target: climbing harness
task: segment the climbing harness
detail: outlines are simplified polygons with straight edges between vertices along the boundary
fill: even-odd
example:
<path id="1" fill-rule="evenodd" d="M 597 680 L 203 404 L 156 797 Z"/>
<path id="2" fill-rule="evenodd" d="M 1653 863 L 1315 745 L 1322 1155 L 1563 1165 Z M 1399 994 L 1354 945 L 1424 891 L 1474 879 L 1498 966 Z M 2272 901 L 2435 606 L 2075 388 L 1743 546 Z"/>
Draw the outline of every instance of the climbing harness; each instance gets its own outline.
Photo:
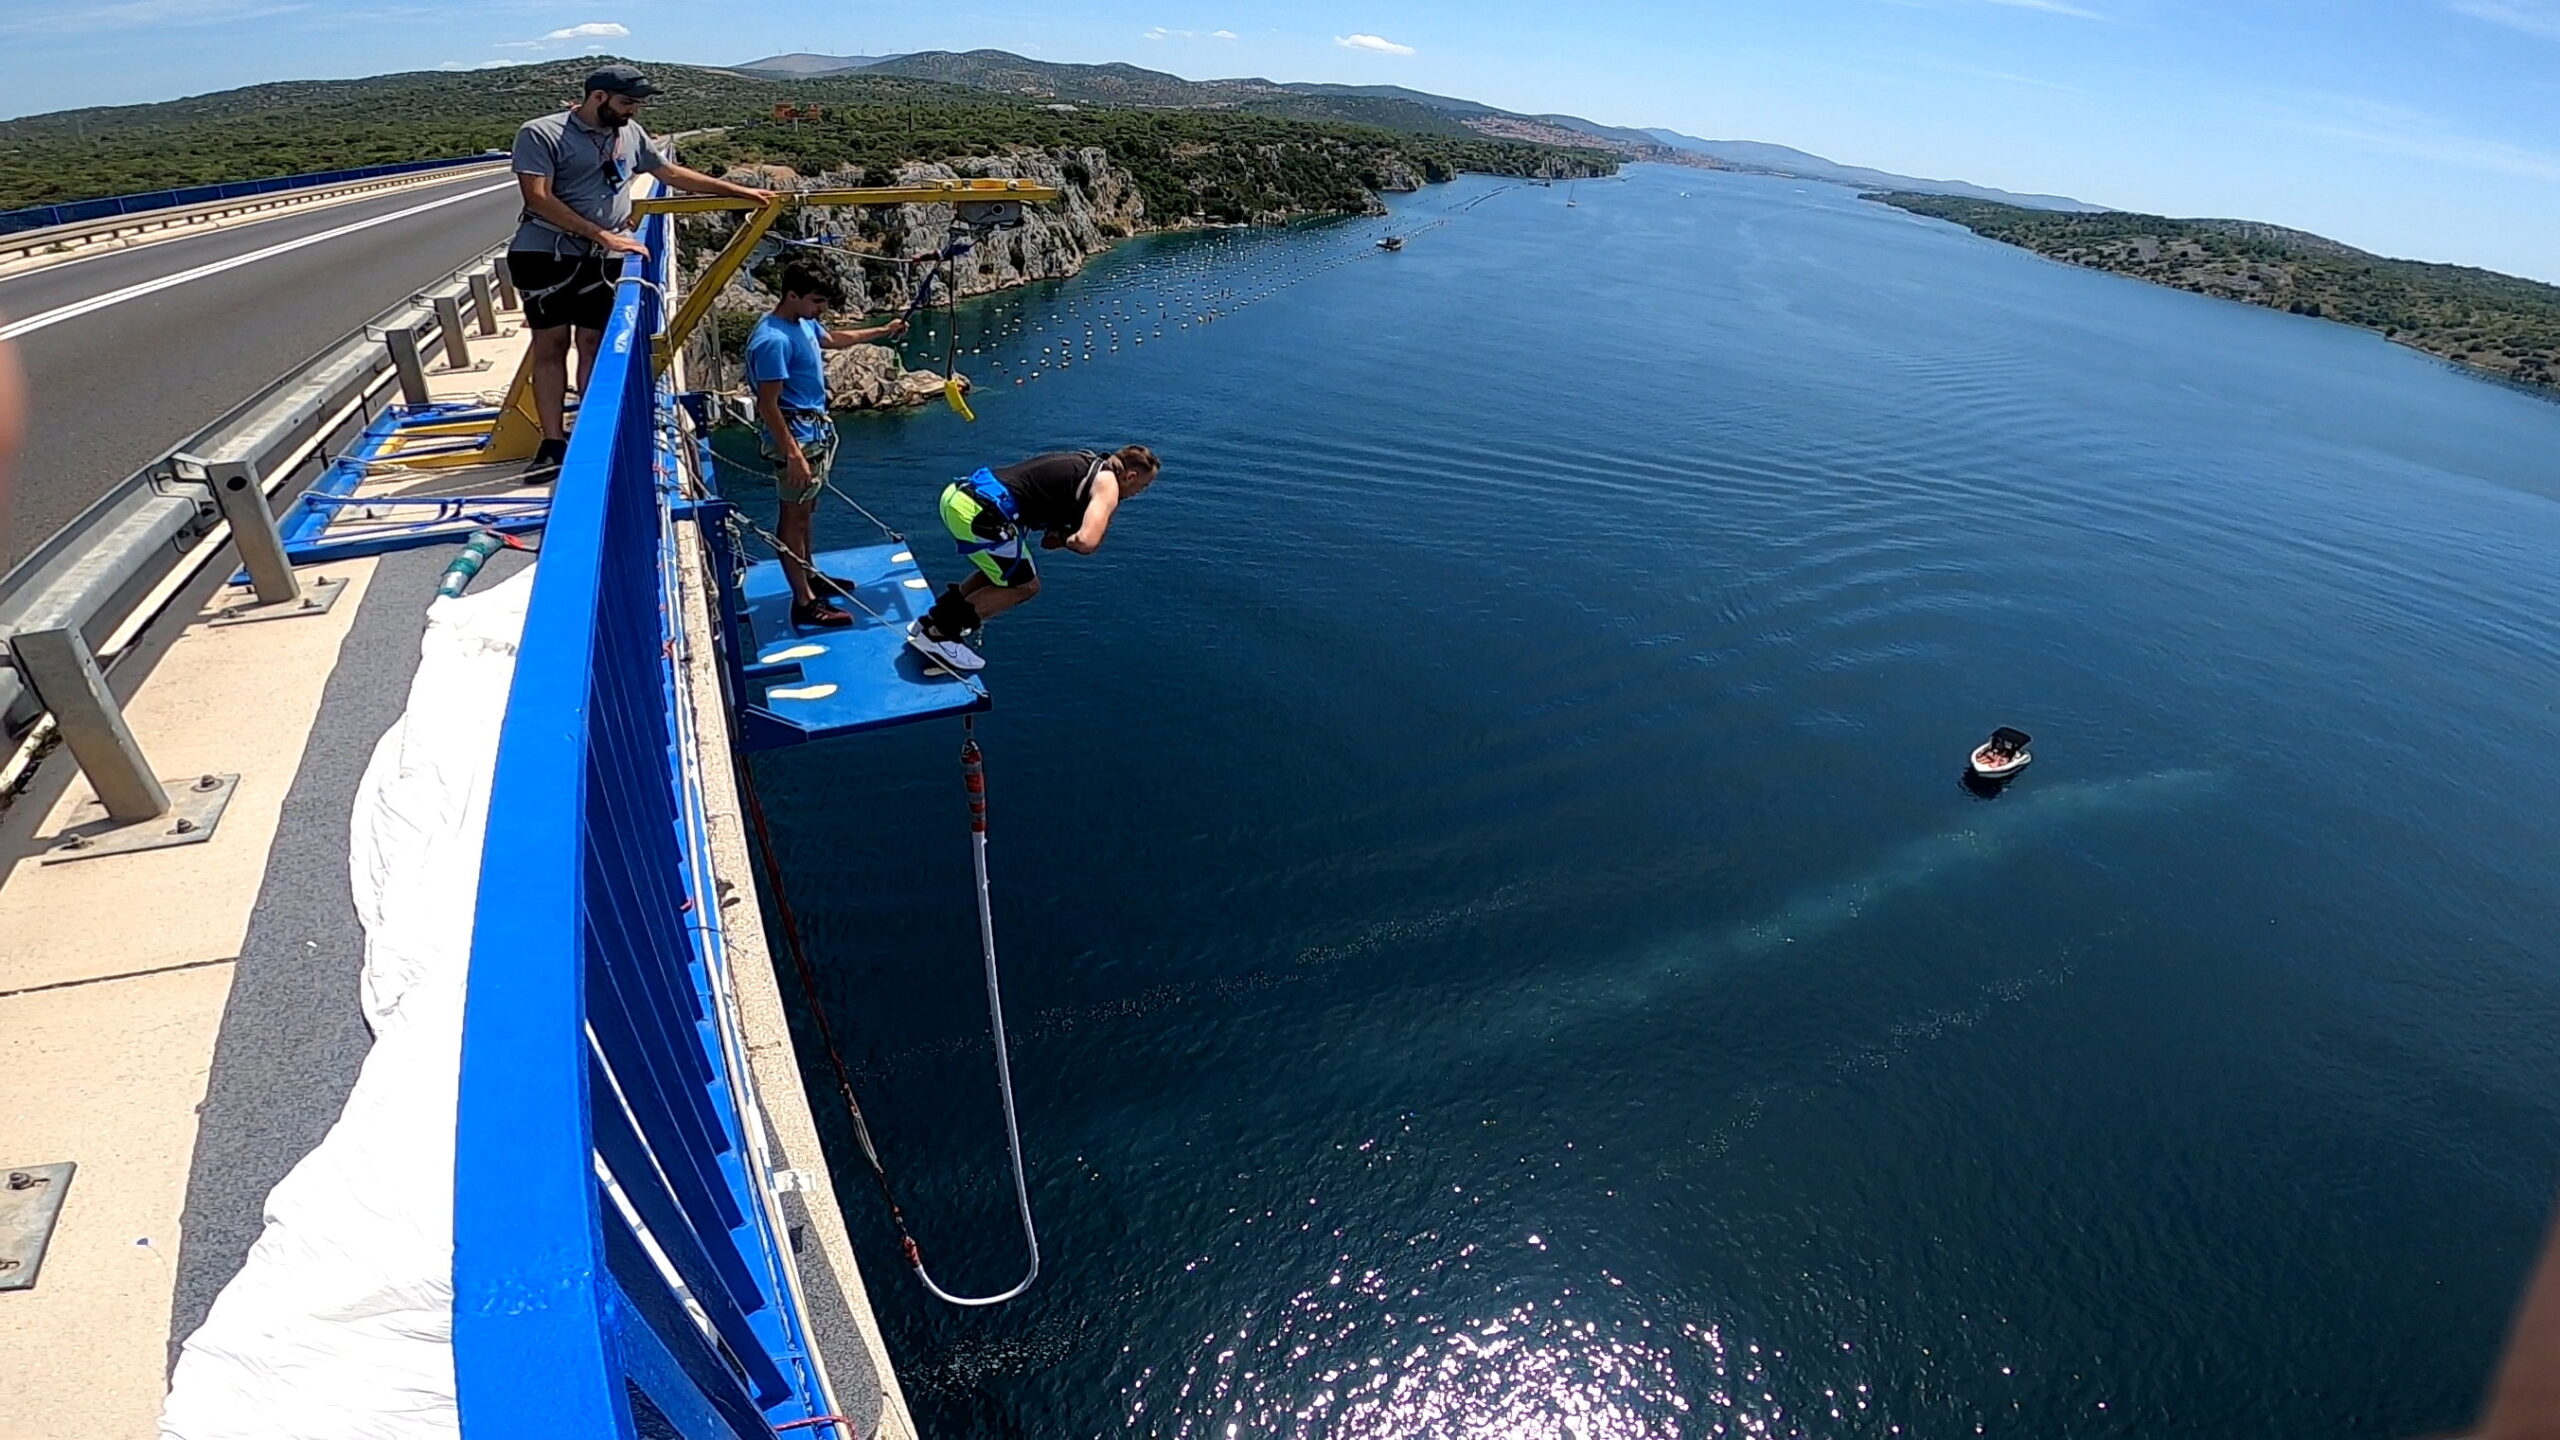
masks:
<path id="1" fill-rule="evenodd" d="M 1000 540 L 1018 535 L 1022 528 L 1017 499 L 989 468 L 982 467 L 959 482 L 962 490 L 983 507 L 972 523 L 973 532 L 981 530 L 978 522 L 991 513 L 1000 518 L 1000 526 L 985 527 L 998 530 L 997 535 L 981 537 Z M 983 545 L 973 547 L 963 542 L 963 552 L 991 548 Z"/>
<path id="2" fill-rule="evenodd" d="M 527 307 L 547 299 L 575 285 L 575 294 L 583 294 L 591 290 L 608 288 L 611 283 L 604 278 L 600 268 L 590 274 L 576 268 L 567 276 L 549 285 L 536 288 L 519 287 L 520 300 Z"/>
<path id="3" fill-rule="evenodd" d="M 1017 497 L 989 467 L 982 467 L 955 484 L 980 507 L 968 522 L 974 539 L 957 541 L 957 549 L 965 556 L 988 554 L 1006 562 L 1022 557 L 1026 534 Z M 1079 503 L 1087 501 L 1108 457 L 1094 451 L 1077 451 L 1086 461 L 1086 471 L 1075 492 Z"/>
<path id="4" fill-rule="evenodd" d="M 1002 1007 L 987 854 L 987 805 L 983 753 L 974 736 L 974 717 L 965 717 L 961 761 L 971 825 L 981 955 L 1012 1186 L 1028 1255 L 1028 1269 L 1017 1283 L 993 1295 L 965 1296 L 948 1291 L 931 1276 L 869 1129 L 851 1081 L 850 1069 L 834 1037 L 797 917 L 776 859 L 769 824 L 751 766 L 741 768 L 742 790 L 764 867 L 772 883 L 786 945 L 854 1131 L 899 1238 L 901 1254 L 925 1291 L 948 1304 L 972 1308 L 992 1306 L 1021 1296 L 1037 1281 L 1041 1262 L 1022 1146 Z"/>

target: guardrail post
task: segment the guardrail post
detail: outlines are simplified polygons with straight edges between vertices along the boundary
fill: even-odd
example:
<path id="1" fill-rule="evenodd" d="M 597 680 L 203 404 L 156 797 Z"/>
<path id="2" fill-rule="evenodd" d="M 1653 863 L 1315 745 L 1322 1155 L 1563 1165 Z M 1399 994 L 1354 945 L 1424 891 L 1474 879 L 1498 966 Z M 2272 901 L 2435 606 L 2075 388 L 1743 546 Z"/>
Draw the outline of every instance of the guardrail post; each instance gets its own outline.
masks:
<path id="1" fill-rule="evenodd" d="M 520 308 L 520 300 L 504 259 L 501 257 L 492 262 L 491 272 L 497 286 L 500 303 L 504 309 L 515 310 Z"/>
<path id="2" fill-rule="evenodd" d="M 150 768 L 92 654 L 76 627 L 14 632 L 7 641 L 14 667 L 54 719 L 59 735 L 98 798 L 72 811 L 61 834 L 42 857 L 46 864 L 204 842 L 212 837 L 239 779 L 236 774 L 205 774 L 179 784 L 174 792 Z"/>
<path id="3" fill-rule="evenodd" d="M 107 817 L 120 824 L 135 824 L 158 818 L 170 809 L 167 792 L 149 767 L 90 650 L 75 628 L 13 633 L 8 642 L 16 668 L 54 719 L 64 742 L 98 796 Z"/>
<path id="4" fill-rule="evenodd" d="M 307 592 L 292 569 L 255 463 L 245 460 L 207 461 L 183 454 L 173 457 L 172 466 L 180 479 L 207 485 L 231 529 L 234 544 L 257 596 L 256 602 L 221 611 L 210 623 L 218 626 L 326 613 L 343 590 L 345 581 L 316 576 Z"/>
<path id="5" fill-rule="evenodd" d="M 431 403 L 432 397 L 428 387 L 415 331 L 407 326 L 396 326 L 386 330 L 384 337 L 397 372 L 404 401 L 413 406 L 423 406 Z"/>
<path id="6" fill-rule="evenodd" d="M 493 280 L 489 274 L 473 274 L 468 281 L 476 315 L 478 333 L 484 337 L 494 337 L 500 334 Z"/>
<path id="7" fill-rule="evenodd" d="M 467 338 L 464 331 L 460 295 L 446 294 L 434 298 L 432 304 L 438 320 L 447 367 L 454 371 L 469 370 L 472 366 Z"/>

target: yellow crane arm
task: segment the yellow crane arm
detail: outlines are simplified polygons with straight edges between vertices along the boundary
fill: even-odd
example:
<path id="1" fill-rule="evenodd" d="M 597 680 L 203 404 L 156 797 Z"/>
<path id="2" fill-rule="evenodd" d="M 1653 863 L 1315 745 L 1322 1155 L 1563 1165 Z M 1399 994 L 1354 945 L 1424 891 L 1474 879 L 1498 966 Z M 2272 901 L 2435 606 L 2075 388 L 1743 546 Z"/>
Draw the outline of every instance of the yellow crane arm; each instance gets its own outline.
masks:
<path id="1" fill-rule="evenodd" d="M 677 196 L 637 200 L 631 208 L 635 218 L 656 214 L 678 216 L 722 212 L 745 212 L 745 221 L 688 292 L 677 314 L 670 320 L 656 350 L 656 368 L 662 372 L 785 209 L 792 206 L 860 206 L 1004 201 L 1053 202 L 1062 196 L 1057 188 L 1011 179 L 967 179 L 903 185 L 779 193 L 767 203 L 720 196 Z"/>

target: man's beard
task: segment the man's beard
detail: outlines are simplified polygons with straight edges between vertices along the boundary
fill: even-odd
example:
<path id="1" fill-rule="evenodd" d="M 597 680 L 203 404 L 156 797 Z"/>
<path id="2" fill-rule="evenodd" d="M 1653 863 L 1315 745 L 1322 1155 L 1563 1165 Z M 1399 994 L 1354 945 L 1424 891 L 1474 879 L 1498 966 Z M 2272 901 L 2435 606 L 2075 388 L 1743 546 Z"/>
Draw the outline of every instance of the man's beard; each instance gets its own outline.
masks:
<path id="1" fill-rule="evenodd" d="M 634 117 L 633 115 L 619 112 L 610 107 L 600 110 L 599 119 L 606 128 L 620 129 L 629 124 Z"/>

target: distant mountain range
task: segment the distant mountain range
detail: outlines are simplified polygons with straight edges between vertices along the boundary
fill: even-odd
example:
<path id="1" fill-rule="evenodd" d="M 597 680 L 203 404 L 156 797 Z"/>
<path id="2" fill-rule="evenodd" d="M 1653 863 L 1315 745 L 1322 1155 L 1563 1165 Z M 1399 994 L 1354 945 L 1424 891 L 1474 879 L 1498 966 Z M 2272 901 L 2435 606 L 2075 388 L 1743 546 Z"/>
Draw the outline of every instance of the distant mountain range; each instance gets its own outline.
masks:
<path id="1" fill-rule="evenodd" d="M 827 55 L 804 52 L 768 56 L 742 65 L 727 68 L 775 78 L 787 78 L 865 69 L 902 56 Z"/>
<path id="2" fill-rule="evenodd" d="M 1643 133 L 1675 149 L 1720 160 L 1740 169 L 1819 180 L 1877 190 L 1944 195 L 1991 201 L 2025 208 L 2080 213 L 2102 213 L 2107 208 L 2061 196 L 2013 193 L 1963 182 L 1910 177 L 1862 167 L 1844 165 L 1789 147 L 1761 142 L 1705 140 L 1664 129 L 1649 129 Z"/>
<path id="3" fill-rule="evenodd" d="M 2012 193 L 1962 182 L 1913 177 L 1842 164 L 1789 147 L 1761 142 L 1704 140 L 1669 130 L 1609 126 L 1565 114 L 1520 114 L 1477 102 L 1398 86 L 1276 82 L 1257 77 L 1197 81 L 1124 63 L 1085 65 L 1040 61 L 996 49 L 964 52 L 932 51 L 893 56 L 775 55 L 728 68 L 745 74 L 783 80 L 853 72 L 929 80 L 1062 103 L 1234 109 L 1298 119 L 1342 121 L 1424 134 L 1477 134 L 1552 144 L 1595 146 L 1635 159 L 1787 176 L 1874 189 L 1981 199 L 2036 209 L 2088 213 L 2105 209 L 2069 197 Z"/>

